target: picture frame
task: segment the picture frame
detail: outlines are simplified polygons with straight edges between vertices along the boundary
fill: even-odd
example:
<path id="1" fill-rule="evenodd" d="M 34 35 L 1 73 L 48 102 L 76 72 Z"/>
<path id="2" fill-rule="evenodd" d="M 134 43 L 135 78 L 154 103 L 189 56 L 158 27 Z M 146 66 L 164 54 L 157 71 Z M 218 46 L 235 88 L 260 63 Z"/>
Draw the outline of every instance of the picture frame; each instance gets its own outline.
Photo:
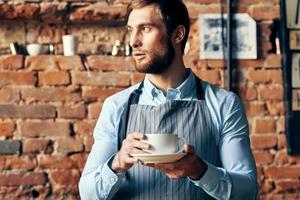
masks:
<path id="1" fill-rule="evenodd" d="M 293 50 L 300 50 L 300 31 L 298 30 L 291 30 L 289 33 L 289 41 L 290 49 Z"/>
<path id="2" fill-rule="evenodd" d="M 292 85 L 291 83 L 293 89 L 294 88 L 300 88 L 300 53 L 293 53 L 292 56 L 292 65 L 291 69 Z"/>
<path id="3" fill-rule="evenodd" d="M 200 59 L 222 59 L 227 58 L 226 51 L 227 47 L 226 40 L 226 31 L 227 15 L 215 14 L 204 14 L 199 16 L 200 20 Z M 243 13 L 241 14 L 234 14 L 232 18 L 232 54 L 232 58 L 237 59 L 257 59 L 257 43 L 256 22 L 247 14 Z"/>

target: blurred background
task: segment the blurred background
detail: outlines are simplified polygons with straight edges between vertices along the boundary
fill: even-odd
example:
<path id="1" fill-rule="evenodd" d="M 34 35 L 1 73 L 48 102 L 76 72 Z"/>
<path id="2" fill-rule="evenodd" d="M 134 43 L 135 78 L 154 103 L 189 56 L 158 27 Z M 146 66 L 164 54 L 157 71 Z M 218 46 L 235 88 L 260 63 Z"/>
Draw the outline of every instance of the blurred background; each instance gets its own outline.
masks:
<path id="1" fill-rule="evenodd" d="M 79 199 L 78 190 L 78 181 L 93 142 L 92 132 L 105 98 L 142 80 L 144 76 L 136 72 L 131 62 L 126 29 L 127 7 L 130 0 L 91 0 L 81 1 L 75 0 L 63 1 L 39 0 L 23 1 L 0 1 L 0 199 Z M 256 39 L 251 41 L 257 50 L 255 58 L 246 58 L 231 59 L 231 74 L 229 76 L 226 59 L 218 58 L 201 57 L 201 31 L 200 14 L 226 14 L 229 10 L 226 0 L 184 0 L 190 13 L 191 29 L 184 60 L 186 65 L 192 69 L 200 78 L 227 89 L 227 78 L 232 75 L 232 90 L 242 98 L 249 122 L 251 145 L 257 165 L 257 174 L 260 187 L 258 199 L 300 199 L 300 156 L 289 148 L 299 131 L 296 126 L 291 129 L 289 123 L 298 124 L 293 120 L 292 114 L 297 115 L 297 109 L 291 109 L 291 78 L 284 69 L 288 67 L 290 51 L 285 39 L 289 33 L 279 0 L 233 0 L 230 9 L 232 13 L 246 13 L 255 21 Z M 62 37 L 65 35 L 74 35 L 77 50 L 73 55 L 65 56 Z M 28 44 L 43 44 L 45 51 L 31 52 Z M 287 143 L 287 138 L 292 141 Z"/>

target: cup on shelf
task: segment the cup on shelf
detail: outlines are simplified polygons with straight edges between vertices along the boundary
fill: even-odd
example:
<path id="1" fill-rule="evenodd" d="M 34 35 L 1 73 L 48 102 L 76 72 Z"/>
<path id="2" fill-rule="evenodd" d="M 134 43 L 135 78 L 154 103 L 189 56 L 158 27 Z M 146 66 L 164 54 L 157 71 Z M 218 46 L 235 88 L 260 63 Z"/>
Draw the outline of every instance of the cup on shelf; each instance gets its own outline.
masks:
<path id="1" fill-rule="evenodd" d="M 40 44 L 34 43 L 32 44 L 30 44 L 26 45 L 26 49 L 29 55 L 34 56 L 38 55 L 47 54 L 49 53 L 49 46 L 47 45 Z"/>
<path id="2" fill-rule="evenodd" d="M 77 41 L 75 36 L 73 35 L 63 35 L 62 38 L 63 44 L 63 48 L 64 56 L 71 56 L 76 55 L 77 51 Z"/>

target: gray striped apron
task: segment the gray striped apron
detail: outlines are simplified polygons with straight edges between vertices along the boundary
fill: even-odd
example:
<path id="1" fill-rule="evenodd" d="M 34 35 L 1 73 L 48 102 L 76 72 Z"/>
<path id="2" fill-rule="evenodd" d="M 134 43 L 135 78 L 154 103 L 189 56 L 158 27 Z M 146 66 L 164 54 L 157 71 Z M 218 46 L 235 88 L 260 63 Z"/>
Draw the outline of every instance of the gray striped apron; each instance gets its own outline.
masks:
<path id="1" fill-rule="evenodd" d="M 129 134 L 133 132 L 152 133 L 172 133 L 184 138 L 187 143 L 194 146 L 197 153 L 201 158 L 216 166 L 220 166 L 220 161 L 218 155 L 218 148 L 215 137 L 211 117 L 201 90 L 201 82 L 197 78 L 197 93 L 198 99 L 190 101 L 167 101 L 158 106 L 142 105 L 138 105 L 139 97 L 142 91 L 143 81 L 138 88 L 129 97 L 128 105 L 125 109 L 121 117 L 119 130 L 118 147 L 120 148 L 123 139 Z M 187 177 L 178 179 L 170 179 L 163 173 L 158 170 L 138 164 L 132 167 L 126 174 L 126 180 L 121 187 L 113 199 L 156 200 L 164 199 L 169 200 L 178 200 L 213 199 L 200 188 L 195 186 Z"/>

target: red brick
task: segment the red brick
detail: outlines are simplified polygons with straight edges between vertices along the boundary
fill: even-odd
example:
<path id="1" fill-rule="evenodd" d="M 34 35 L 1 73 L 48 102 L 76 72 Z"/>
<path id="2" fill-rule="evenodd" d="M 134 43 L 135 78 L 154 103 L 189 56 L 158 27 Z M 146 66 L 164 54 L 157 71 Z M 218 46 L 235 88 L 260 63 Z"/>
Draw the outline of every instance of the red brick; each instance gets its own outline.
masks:
<path id="1" fill-rule="evenodd" d="M 60 87 L 58 88 L 30 88 L 22 89 L 21 94 L 22 94 L 22 98 L 28 101 L 32 101 L 53 102 L 77 102 L 81 100 L 80 93 L 80 92 L 77 88 L 71 87 L 66 87 L 64 88 Z"/>
<path id="2" fill-rule="evenodd" d="M 47 139 L 27 139 L 23 141 L 23 153 L 47 153 L 52 152 L 52 150 L 51 141 Z"/>
<path id="3" fill-rule="evenodd" d="M 4 55 L 0 56 L 0 70 L 15 70 L 23 68 L 23 56 L 19 55 Z"/>
<path id="4" fill-rule="evenodd" d="M 35 41 L 39 43 L 46 44 L 56 44 L 54 49 L 56 54 L 58 53 L 57 49 L 57 43 L 62 43 L 61 38 L 61 37 L 65 32 L 64 33 L 64 28 L 62 25 L 58 24 L 50 24 L 52 25 L 46 24 L 41 24 L 41 23 L 37 25 L 33 24 L 28 24 L 27 29 L 29 28 L 30 33 L 36 35 L 31 35 L 31 38 Z"/>
<path id="5" fill-rule="evenodd" d="M 14 130 L 15 132 L 15 123 L 13 122 L 0 122 L 0 137 L 3 136 L 8 137 L 12 137 L 13 135 Z"/>
<path id="6" fill-rule="evenodd" d="M 279 134 L 278 137 L 278 148 L 281 149 L 286 148 L 286 138 L 285 134 Z"/>
<path id="7" fill-rule="evenodd" d="M 275 157 L 275 160 L 276 166 L 282 166 L 287 164 L 290 165 L 299 165 L 300 163 L 300 156 L 292 156 L 288 155 L 286 149 L 285 149 L 278 151 Z"/>
<path id="8" fill-rule="evenodd" d="M 289 157 L 285 149 L 283 150 L 281 150 L 276 153 L 275 158 L 275 162 L 276 166 L 282 166 L 289 163 Z"/>
<path id="9" fill-rule="evenodd" d="M 93 132 L 94 128 L 96 124 L 96 121 L 92 120 L 93 121 L 79 121 L 74 124 L 74 127 L 75 133 L 81 136 L 87 136 L 85 135 L 91 136 Z"/>
<path id="10" fill-rule="evenodd" d="M 89 105 L 88 108 L 88 118 L 91 119 L 98 119 L 103 104 L 101 103 L 93 103 Z"/>
<path id="11" fill-rule="evenodd" d="M 73 119 L 81 119 L 85 118 L 86 114 L 85 106 L 83 105 L 74 105 L 70 106 L 66 106 L 58 108 L 58 118 Z"/>
<path id="12" fill-rule="evenodd" d="M 237 60 L 233 60 L 233 63 L 232 63 L 234 67 L 240 67 L 253 68 L 262 67 L 264 65 L 264 61 L 262 60 L 248 60 L 241 59 Z"/>
<path id="13" fill-rule="evenodd" d="M 273 181 L 269 180 L 266 180 L 262 182 L 260 188 L 260 192 L 263 193 L 269 193 L 274 189 L 274 185 Z"/>
<path id="14" fill-rule="evenodd" d="M 92 148 L 93 143 L 94 145 L 94 140 L 92 136 L 87 136 L 85 137 L 84 138 L 84 142 L 85 150 L 86 152 L 90 152 Z"/>
<path id="15" fill-rule="evenodd" d="M 126 72 L 72 72 L 72 82 L 77 85 L 81 85 L 98 86 L 129 86 L 130 82 L 130 74 Z"/>
<path id="16" fill-rule="evenodd" d="M 187 6 L 190 18 L 193 19 L 198 19 L 200 13 L 201 14 L 216 13 L 220 13 L 221 11 L 221 9 L 219 5 L 213 4 L 209 5 L 205 5 L 195 6 L 195 4 L 188 4 Z"/>
<path id="17" fill-rule="evenodd" d="M 145 77 L 145 74 L 139 73 L 132 73 L 131 76 L 131 83 L 132 85 L 142 82 Z"/>
<path id="18" fill-rule="evenodd" d="M 102 102 L 108 97 L 122 90 L 121 88 L 89 88 L 83 87 L 82 92 L 82 96 L 84 100 L 97 100 Z"/>
<path id="19" fill-rule="evenodd" d="M 58 56 L 56 57 L 58 66 L 61 70 L 84 70 L 84 66 L 82 62 L 80 57 L 78 56 Z"/>
<path id="20" fill-rule="evenodd" d="M 282 66 L 282 62 L 281 58 L 282 59 L 281 55 L 275 54 L 269 54 L 266 58 L 264 66 L 267 68 L 281 68 Z"/>
<path id="21" fill-rule="evenodd" d="M 298 200 L 299 198 L 299 197 L 297 190 L 294 194 L 290 193 L 286 193 L 276 194 L 273 193 L 264 195 L 260 195 L 259 198 L 261 200 Z"/>
<path id="22" fill-rule="evenodd" d="M 110 71 L 131 71 L 135 70 L 132 59 L 131 57 L 111 56 L 98 56 L 92 55 L 94 56 L 88 56 L 87 59 L 89 65 L 91 69 L 95 70 Z"/>
<path id="23" fill-rule="evenodd" d="M 299 190 L 300 188 L 300 184 L 299 180 L 279 180 L 275 182 L 276 190 L 276 191 L 281 192 L 292 190 Z"/>
<path id="24" fill-rule="evenodd" d="M 256 136 L 250 136 L 251 140 L 251 145 L 253 149 L 267 149 L 274 148 L 277 144 L 277 137 L 274 135 L 260 135 Z"/>
<path id="25" fill-rule="evenodd" d="M 253 153 L 256 163 L 256 164 L 263 165 L 272 163 L 273 161 L 274 156 L 269 152 L 263 151 L 254 151 Z"/>
<path id="26" fill-rule="evenodd" d="M 259 87 L 258 92 L 259 90 L 259 94 L 262 100 L 283 100 L 283 87 L 281 86 L 261 86 L 263 87 Z"/>
<path id="27" fill-rule="evenodd" d="M 9 170 L 14 170 L 19 169 L 30 170 L 36 168 L 37 164 L 36 160 L 33 157 L 29 156 L 1 156 L 0 159 L 1 160 L 0 163 L 2 163 L 2 165 L 0 165 L 0 169 Z"/>
<path id="28" fill-rule="evenodd" d="M 225 68 L 226 66 L 226 61 L 222 60 L 207 60 L 207 67 L 212 68 Z"/>
<path id="29" fill-rule="evenodd" d="M 20 99 L 19 89 L 15 88 L 3 88 L 1 89 L 0 90 L 0 102 L 11 103 L 15 103 L 19 101 Z"/>
<path id="30" fill-rule="evenodd" d="M 261 0 L 240 0 L 238 1 L 239 5 L 242 4 L 246 4 L 251 5 L 261 3 Z M 274 0 L 264 0 L 265 5 L 266 4 L 269 3 L 273 3 Z"/>
<path id="31" fill-rule="evenodd" d="M 273 44 L 269 41 L 261 41 L 261 46 L 258 47 L 258 52 L 261 52 L 261 57 L 266 57 L 268 53 L 268 52 L 272 51 L 273 47 Z"/>
<path id="32" fill-rule="evenodd" d="M 276 131 L 277 133 L 281 133 L 285 132 L 285 117 L 284 116 L 280 116 L 278 120 L 277 119 L 276 127 Z"/>
<path id="33" fill-rule="evenodd" d="M 257 98 L 257 92 L 256 88 L 239 88 L 239 93 L 241 98 L 244 100 L 250 101 L 258 99 Z"/>
<path id="34" fill-rule="evenodd" d="M 264 39 L 268 39 L 271 36 L 272 32 L 271 27 L 272 29 L 272 24 L 270 22 L 266 21 L 262 21 L 262 22 L 257 24 L 258 32 L 260 32 L 262 36 Z M 269 54 L 272 55 L 277 55 L 275 54 Z"/>
<path id="35" fill-rule="evenodd" d="M 55 108 L 54 106 L 48 105 L 22 105 L 21 106 L 6 104 L 8 105 L 0 104 L 0 117 L 4 118 L 8 117 L 13 118 L 37 118 L 41 119 L 54 118 L 56 113 Z"/>
<path id="36" fill-rule="evenodd" d="M 89 154 L 87 153 L 76 153 L 78 154 L 74 154 L 70 156 L 71 160 L 75 163 L 77 169 L 80 169 L 82 171 L 84 167 Z"/>
<path id="37" fill-rule="evenodd" d="M 275 133 L 276 131 L 276 124 L 274 119 L 270 118 L 266 118 L 260 119 L 259 118 L 255 120 L 255 133 Z"/>
<path id="38" fill-rule="evenodd" d="M 56 60 L 56 56 L 48 55 L 41 55 L 37 56 L 27 56 L 25 60 L 25 67 L 29 69 L 30 70 L 48 70 L 59 69 L 58 64 Z"/>
<path id="39" fill-rule="evenodd" d="M 279 19 L 280 17 L 280 10 L 279 5 L 273 6 L 269 6 L 265 5 L 267 6 L 253 6 L 252 9 L 251 16 L 256 20 L 268 20 Z"/>
<path id="40" fill-rule="evenodd" d="M 268 111 L 270 114 L 270 115 L 274 116 L 279 115 L 284 115 L 285 108 L 284 107 L 284 102 L 282 101 L 267 101 L 266 104 Z"/>
<path id="41" fill-rule="evenodd" d="M 221 0 L 190 0 L 186 1 L 189 3 L 192 2 L 190 3 L 204 4 L 220 3 L 223 1 Z"/>
<path id="42" fill-rule="evenodd" d="M 273 179 L 288 179 L 286 178 L 293 179 L 298 179 L 300 176 L 300 167 L 298 166 L 293 167 L 289 166 L 285 167 L 271 167 L 271 166 L 265 169 L 265 173 L 266 177 Z"/>
<path id="43" fill-rule="evenodd" d="M 68 157 L 62 156 L 55 156 L 43 155 L 39 155 L 38 158 L 38 167 L 41 169 L 69 169 L 76 168 L 76 163 Z"/>
<path id="44" fill-rule="evenodd" d="M 40 72 L 39 75 L 39 85 L 43 85 L 41 86 L 48 85 L 52 86 L 59 85 L 66 85 L 70 83 L 70 77 L 68 72 L 64 71 L 55 71 L 51 72 Z"/>
<path id="45" fill-rule="evenodd" d="M 15 4 L 14 7 L 15 11 L 17 14 L 17 18 L 20 19 L 34 19 L 38 16 L 39 6 L 37 4 L 33 4 L 28 3 L 24 4 Z"/>
<path id="46" fill-rule="evenodd" d="M 259 166 L 256 166 L 257 179 L 260 180 L 264 180 L 264 175 L 263 168 Z"/>
<path id="47" fill-rule="evenodd" d="M 186 55 L 182 58 L 184 59 L 184 63 L 187 68 L 195 68 L 197 67 L 197 63 L 199 58 L 195 56 L 188 56 Z"/>
<path id="48" fill-rule="evenodd" d="M 70 127 L 69 123 L 63 122 L 23 122 L 20 127 L 21 131 L 21 135 L 24 137 L 58 137 L 69 136 L 70 134 Z"/>
<path id="49" fill-rule="evenodd" d="M 52 171 L 49 173 L 50 181 L 51 181 L 53 185 L 77 185 L 79 181 L 80 175 L 78 171 L 79 170 L 59 170 L 57 171 Z"/>
<path id="50" fill-rule="evenodd" d="M 221 81 L 220 72 L 217 70 L 210 70 L 204 71 L 196 70 L 198 71 L 194 71 L 197 76 L 201 79 L 209 82 L 213 84 L 219 84 Z"/>
<path id="51" fill-rule="evenodd" d="M 253 82 L 256 83 L 265 83 L 263 84 L 272 83 L 282 83 L 282 75 L 281 70 L 249 70 L 248 79 L 248 80 Z"/>
<path id="52" fill-rule="evenodd" d="M 72 138 L 57 138 L 55 142 L 55 150 L 58 154 L 67 155 L 70 153 L 81 152 L 83 151 L 83 144 L 81 140 Z"/>
<path id="53" fill-rule="evenodd" d="M 10 174 L 4 174 L 0 175 L 0 186 L 12 186 L 29 185 L 44 185 L 46 182 L 46 178 L 44 173 L 40 173 L 32 172 L 34 173 L 30 173 Z"/>
<path id="54" fill-rule="evenodd" d="M 64 16 L 67 11 L 67 5 L 69 5 L 65 2 L 43 2 L 41 3 L 40 4 L 40 16 L 43 21 L 52 22 L 60 22 L 62 19 L 63 21 Z"/>
<path id="55" fill-rule="evenodd" d="M 36 77 L 34 72 L 0 72 L 0 86 L 9 85 L 35 85 L 36 81 Z"/>
<path id="56" fill-rule="evenodd" d="M 245 109 L 248 117 L 254 117 L 261 116 L 265 116 L 267 113 L 266 107 L 264 103 L 260 103 L 250 102 L 251 103 L 246 103 L 245 105 Z"/>
<path id="57" fill-rule="evenodd" d="M 113 20 L 121 20 L 125 21 L 127 14 L 127 6 L 119 5 L 108 5 L 102 2 L 97 3 L 93 4 L 93 6 L 89 6 L 76 9 L 72 12 L 69 18 L 69 20 L 74 21 L 91 21 L 96 22 L 103 21 L 105 22 Z"/>

